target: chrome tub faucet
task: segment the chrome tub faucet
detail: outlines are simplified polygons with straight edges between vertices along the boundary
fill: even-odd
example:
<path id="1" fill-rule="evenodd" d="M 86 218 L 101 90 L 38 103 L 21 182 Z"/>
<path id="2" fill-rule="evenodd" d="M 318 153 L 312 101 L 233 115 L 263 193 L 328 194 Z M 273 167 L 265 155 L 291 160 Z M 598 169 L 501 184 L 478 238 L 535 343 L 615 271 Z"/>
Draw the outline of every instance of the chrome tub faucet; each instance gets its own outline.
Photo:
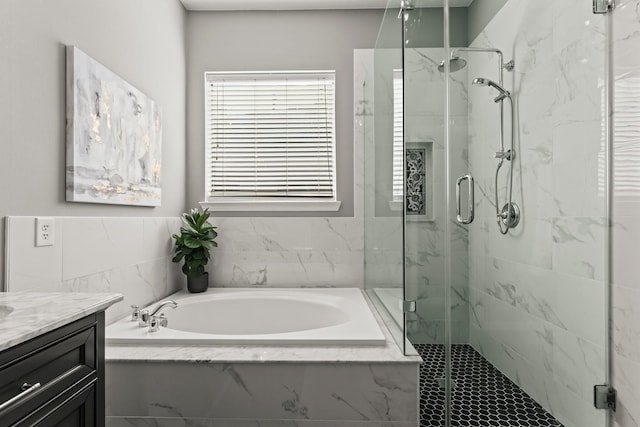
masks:
<path id="1" fill-rule="evenodd" d="M 172 300 L 168 300 L 159 304 L 150 312 L 146 310 L 139 311 L 138 317 L 138 327 L 149 327 L 149 332 L 157 332 L 162 327 L 168 327 L 168 320 L 163 313 L 159 313 L 166 307 L 177 309 L 178 303 Z M 135 320 L 135 311 L 132 315 L 132 320 Z M 135 310 L 138 310 L 136 307 Z"/>

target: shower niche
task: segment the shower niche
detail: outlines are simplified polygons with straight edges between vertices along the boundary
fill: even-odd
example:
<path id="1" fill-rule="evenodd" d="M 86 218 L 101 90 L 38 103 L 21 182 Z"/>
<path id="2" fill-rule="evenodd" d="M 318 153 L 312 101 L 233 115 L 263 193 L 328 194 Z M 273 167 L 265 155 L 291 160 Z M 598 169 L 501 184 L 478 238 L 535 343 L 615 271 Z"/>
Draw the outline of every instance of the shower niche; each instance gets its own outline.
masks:
<path id="1" fill-rule="evenodd" d="M 404 146 L 401 159 L 404 161 L 404 180 L 401 180 L 400 185 L 401 190 L 399 194 L 404 203 L 404 209 L 407 221 L 433 221 L 434 204 L 433 195 L 433 141 L 421 142 L 409 143 Z M 400 204 L 393 207 L 401 210 L 402 208 Z"/>

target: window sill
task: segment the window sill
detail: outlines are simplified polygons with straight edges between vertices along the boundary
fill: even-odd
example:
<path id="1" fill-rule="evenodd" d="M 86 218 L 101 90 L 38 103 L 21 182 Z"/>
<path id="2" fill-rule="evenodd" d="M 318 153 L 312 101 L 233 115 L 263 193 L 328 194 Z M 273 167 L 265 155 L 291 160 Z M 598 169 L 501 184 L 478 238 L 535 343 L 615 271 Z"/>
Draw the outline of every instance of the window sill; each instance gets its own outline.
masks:
<path id="1" fill-rule="evenodd" d="M 297 211 L 311 212 L 314 211 L 338 211 L 341 205 L 341 201 L 309 200 L 255 200 L 229 199 L 228 200 L 204 201 L 199 203 L 202 208 L 208 208 L 213 211 L 224 212 L 236 211 L 237 212 L 277 212 L 288 211 L 292 212 Z"/>

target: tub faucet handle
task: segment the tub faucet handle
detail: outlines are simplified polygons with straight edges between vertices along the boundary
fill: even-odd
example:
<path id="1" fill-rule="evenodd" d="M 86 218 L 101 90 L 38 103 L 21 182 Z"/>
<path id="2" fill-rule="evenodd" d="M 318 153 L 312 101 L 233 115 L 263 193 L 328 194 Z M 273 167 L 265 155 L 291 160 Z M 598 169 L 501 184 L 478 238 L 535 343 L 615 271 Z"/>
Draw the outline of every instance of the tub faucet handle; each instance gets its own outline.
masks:
<path id="1" fill-rule="evenodd" d="M 148 310 L 142 310 L 139 314 L 138 322 L 138 326 L 141 327 L 145 327 L 149 326 L 150 318 L 151 316 Z"/>
<path id="2" fill-rule="evenodd" d="M 131 315 L 131 320 L 134 321 L 138 321 L 140 317 L 140 307 L 137 305 L 131 305 L 132 312 Z"/>
<path id="3" fill-rule="evenodd" d="M 155 332 L 159 331 L 161 327 L 167 327 L 168 325 L 168 320 L 164 314 L 161 314 L 157 316 L 151 316 L 149 322 L 149 332 Z"/>

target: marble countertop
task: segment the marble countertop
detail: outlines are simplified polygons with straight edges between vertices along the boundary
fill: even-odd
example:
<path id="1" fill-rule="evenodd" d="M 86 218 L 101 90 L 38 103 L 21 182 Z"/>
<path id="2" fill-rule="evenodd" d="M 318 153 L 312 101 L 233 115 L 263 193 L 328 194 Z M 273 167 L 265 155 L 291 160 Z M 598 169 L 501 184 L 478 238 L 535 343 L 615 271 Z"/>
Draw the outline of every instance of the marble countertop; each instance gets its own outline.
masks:
<path id="1" fill-rule="evenodd" d="M 386 338 L 385 344 L 377 346 L 275 346 L 253 345 L 210 345 L 206 346 L 186 345 L 107 345 L 105 349 L 105 357 L 107 362 L 175 362 L 198 363 L 378 363 L 422 363 L 420 356 L 405 356 L 396 343 L 390 331 L 385 325 L 383 318 L 386 314 L 380 315 L 376 309 L 371 309 Z M 367 295 L 366 299 L 369 305 L 374 305 Z M 387 324 L 391 324 L 389 319 L 385 319 Z"/>
<path id="2" fill-rule="evenodd" d="M 124 298 L 121 294 L 108 293 L 30 292 L 0 292 L 0 351 L 4 350 L 86 316 L 105 309 Z"/>

